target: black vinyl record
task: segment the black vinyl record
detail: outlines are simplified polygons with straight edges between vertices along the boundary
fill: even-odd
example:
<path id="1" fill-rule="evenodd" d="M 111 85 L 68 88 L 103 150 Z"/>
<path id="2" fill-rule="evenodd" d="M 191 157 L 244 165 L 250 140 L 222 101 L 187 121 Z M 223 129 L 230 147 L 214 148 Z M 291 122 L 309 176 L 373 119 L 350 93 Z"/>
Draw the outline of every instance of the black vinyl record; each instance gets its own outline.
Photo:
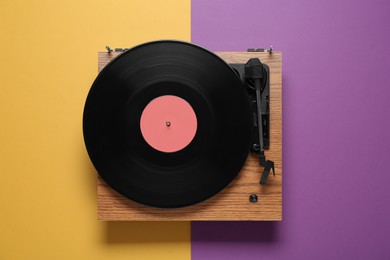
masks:
<path id="1" fill-rule="evenodd" d="M 205 49 L 192 44 L 178 41 L 157 41 L 140 45 L 128 50 L 110 62 L 100 73 L 93 84 L 88 95 L 84 109 L 83 124 L 84 139 L 90 158 L 101 177 L 115 190 L 132 200 L 150 206 L 168 208 L 188 206 L 202 201 L 218 193 L 236 177 L 246 160 L 251 141 L 251 113 L 249 101 L 243 84 L 233 69 L 219 57 Z M 177 96 L 189 103 L 196 115 L 197 123 L 196 132 L 191 142 L 182 149 L 174 152 L 164 152 L 154 149 L 144 138 L 140 125 L 141 116 L 146 106 L 154 99 L 166 95 Z"/>

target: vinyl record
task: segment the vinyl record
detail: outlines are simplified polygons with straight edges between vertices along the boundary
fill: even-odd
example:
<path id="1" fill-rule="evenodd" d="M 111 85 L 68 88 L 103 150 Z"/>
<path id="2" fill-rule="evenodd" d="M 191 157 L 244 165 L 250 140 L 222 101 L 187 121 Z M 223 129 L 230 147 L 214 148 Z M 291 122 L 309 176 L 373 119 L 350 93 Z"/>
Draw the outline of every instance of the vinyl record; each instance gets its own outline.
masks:
<path id="1" fill-rule="evenodd" d="M 137 46 L 121 54 L 107 65 L 100 73 L 93 84 L 88 95 L 84 109 L 83 124 L 84 139 L 90 158 L 101 177 L 115 190 L 134 201 L 150 206 L 168 208 L 186 206 L 200 202 L 216 194 L 229 184 L 238 174 L 246 159 L 251 141 L 251 111 L 245 88 L 234 70 L 220 58 L 207 50 L 192 44 L 176 41 L 156 41 Z"/>

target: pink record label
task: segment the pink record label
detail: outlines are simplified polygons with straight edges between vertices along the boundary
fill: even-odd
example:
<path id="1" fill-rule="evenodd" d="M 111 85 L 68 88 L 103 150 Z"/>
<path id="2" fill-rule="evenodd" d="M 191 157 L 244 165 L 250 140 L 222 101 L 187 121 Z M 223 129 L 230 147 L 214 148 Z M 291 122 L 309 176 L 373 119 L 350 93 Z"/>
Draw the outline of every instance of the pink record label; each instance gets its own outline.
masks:
<path id="1" fill-rule="evenodd" d="M 191 105 L 185 100 L 179 97 L 171 95 L 165 95 L 153 99 L 145 108 L 142 113 L 140 123 L 140 128 L 144 139 L 150 146 L 159 151 L 169 153 L 181 150 L 187 146 L 193 139 L 197 130 L 197 117 Z"/>

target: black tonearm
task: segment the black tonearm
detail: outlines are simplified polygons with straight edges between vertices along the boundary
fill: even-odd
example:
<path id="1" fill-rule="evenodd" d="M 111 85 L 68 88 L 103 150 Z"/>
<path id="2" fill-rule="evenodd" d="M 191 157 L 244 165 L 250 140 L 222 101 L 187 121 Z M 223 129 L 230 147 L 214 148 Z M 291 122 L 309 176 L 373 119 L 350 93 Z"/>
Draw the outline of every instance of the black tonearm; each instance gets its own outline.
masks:
<path id="1" fill-rule="evenodd" d="M 258 58 L 251 58 L 245 65 L 245 79 L 248 83 L 253 85 L 255 93 L 255 97 L 256 109 L 254 114 L 254 118 L 255 132 L 255 136 L 254 141 L 252 145 L 251 151 L 259 154 L 259 164 L 264 167 L 264 169 L 260 180 L 260 184 L 265 185 L 271 170 L 271 168 L 275 176 L 274 162 L 266 159 L 264 151 L 264 138 L 265 134 L 268 137 L 263 130 L 263 126 L 269 127 L 269 117 L 267 118 L 268 122 L 263 117 L 263 110 L 269 110 L 269 93 L 266 93 L 266 88 L 269 78 L 268 72 Z"/>

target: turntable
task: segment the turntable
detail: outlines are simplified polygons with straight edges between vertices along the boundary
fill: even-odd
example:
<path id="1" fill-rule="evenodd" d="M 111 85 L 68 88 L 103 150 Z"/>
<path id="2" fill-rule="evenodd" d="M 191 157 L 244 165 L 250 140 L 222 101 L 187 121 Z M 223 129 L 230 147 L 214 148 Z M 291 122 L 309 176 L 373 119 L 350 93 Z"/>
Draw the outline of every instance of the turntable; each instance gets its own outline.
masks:
<path id="1" fill-rule="evenodd" d="M 99 74 L 92 86 L 85 104 L 83 120 L 84 139 L 88 153 L 98 173 L 98 220 L 281 220 L 282 201 L 281 192 L 282 185 L 281 102 L 281 53 L 270 50 L 251 49 L 246 52 L 226 52 L 214 53 L 193 44 L 177 41 L 154 41 L 128 49 L 117 49 L 99 53 Z"/>

